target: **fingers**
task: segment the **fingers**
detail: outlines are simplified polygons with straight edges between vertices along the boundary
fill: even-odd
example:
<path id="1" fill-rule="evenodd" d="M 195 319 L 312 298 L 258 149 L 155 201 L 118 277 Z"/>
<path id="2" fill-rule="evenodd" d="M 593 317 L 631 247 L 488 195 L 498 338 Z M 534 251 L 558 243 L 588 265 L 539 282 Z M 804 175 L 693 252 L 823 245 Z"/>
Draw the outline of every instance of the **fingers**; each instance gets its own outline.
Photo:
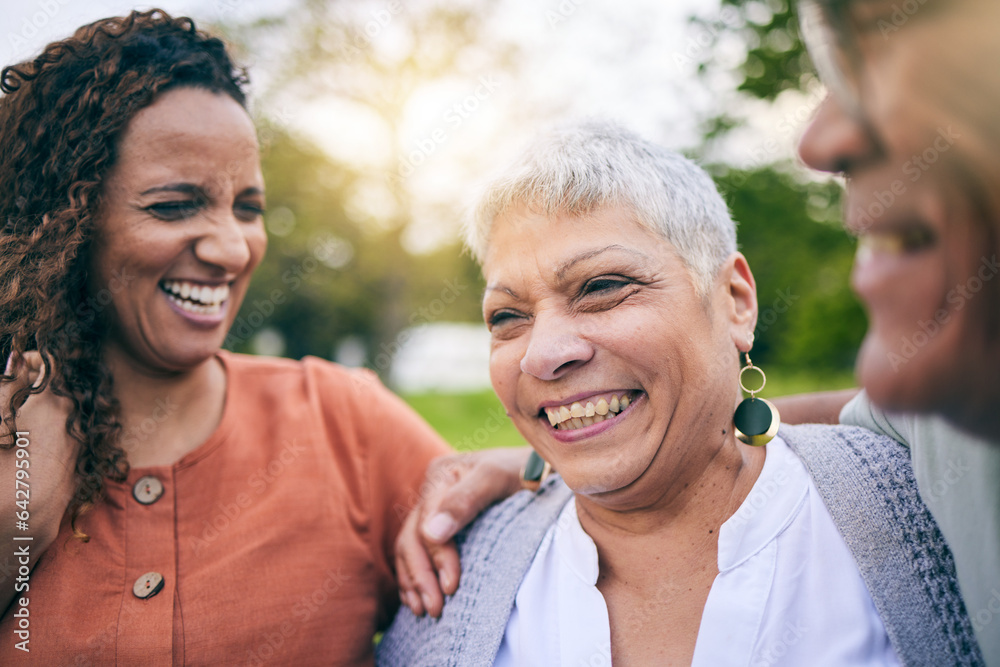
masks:
<path id="1" fill-rule="evenodd" d="M 413 511 L 406 519 L 397 538 L 395 554 L 396 566 L 401 602 L 408 607 L 415 615 L 420 616 L 427 612 L 434 612 L 439 616 L 443 603 L 443 597 L 438 585 L 437 576 L 432 564 L 431 557 L 420 538 L 417 529 L 419 512 Z"/>
<path id="2" fill-rule="evenodd" d="M 462 463 L 457 480 L 440 483 L 436 493 L 427 495 L 422 511 L 428 518 L 421 523 L 421 532 L 427 543 L 441 545 L 448 541 L 462 528 L 470 523 L 488 506 L 511 495 L 520 488 L 520 471 L 530 452 L 530 448 L 486 450 L 454 457 Z"/>
<path id="3" fill-rule="evenodd" d="M 457 548 L 453 541 L 441 546 L 433 553 L 433 559 L 438 575 L 438 581 L 443 595 L 454 595 L 458 588 L 460 575 L 460 562 Z"/>
<path id="4" fill-rule="evenodd" d="M 422 605 L 418 597 L 414 598 L 418 594 L 404 557 L 400 555 L 397 550 L 396 561 L 396 566 L 397 582 L 399 589 L 400 601 L 402 605 L 407 607 L 417 616 L 422 615 L 423 611 Z"/>
<path id="5" fill-rule="evenodd" d="M 425 612 L 432 617 L 438 618 L 442 615 L 446 595 L 453 595 L 458 588 L 460 569 L 458 551 L 453 541 L 447 544 L 432 547 L 431 560 L 427 560 L 427 553 L 422 550 L 418 556 L 408 562 L 408 578 L 414 590 L 405 595 L 406 604 L 417 615 L 421 615 Z"/>
<path id="6" fill-rule="evenodd" d="M 491 504 L 507 497 L 520 488 L 520 471 L 530 452 L 529 448 L 486 450 L 470 454 L 442 457 L 431 462 L 421 493 L 421 501 L 405 520 L 396 542 L 396 565 L 401 601 L 416 615 L 429 614 L 437 618 L 443 610 L 444 596 L 454 594 L 458 588 L 461 572 L 458 551 L 451 539 L 462 528 L 473 521 L 479 513 Z"/>
<path id="7" fill-rule="evenodd" d="M 420 500 L 404 521 L 396 542 L 396 559 L 401 601 L 416 615 L 430 613 L 435 616 L 440 615 L 444 600 L 433 556 L 441 547 L 426 540 L 420 535 L 419 526 L 427 517 L 428 508 L 437 508 L 445 491 L 461 478 L 461 457 L 445 456 L 434 460 L 429 466 L 421 489 Z M 449 575 L 454 581 L 457 577 L 453 560 L 444 555 L 441 561 L 449 565 Z"/>
<path id="8" fill-rule="evenodd" d="M 442 512 L 442 502 L 448 498 L 449 491 L 457 484 L 473 465 L 471 456 L 459 454 L 440 457 L 432 461 L 427 470 L 421 490 L 421 500 L 412 513 L 417 519 L 420 530 L 425 533 L 421 537 L 428 546 L 446 542 L 461 528 L 450 513 Z M 426 532 L 428 524 L 432 535 L 441 535 L 440 539 L 428 539 Z"/>

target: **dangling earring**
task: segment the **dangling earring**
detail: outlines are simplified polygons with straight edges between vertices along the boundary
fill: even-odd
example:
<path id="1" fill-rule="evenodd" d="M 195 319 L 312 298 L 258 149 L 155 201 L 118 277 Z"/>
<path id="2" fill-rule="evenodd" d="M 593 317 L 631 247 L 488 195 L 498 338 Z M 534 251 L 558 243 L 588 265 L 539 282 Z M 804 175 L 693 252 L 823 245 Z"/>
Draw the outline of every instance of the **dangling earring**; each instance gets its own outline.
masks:
<path id="1" fill-rule="evenodd" d="M 774 405 L 765 399 L 758 398 L 754 395 L 763 389 L 766 383 L 766 376 L 760 368 L 753 365 L 748 350 L 745 355 L 747 365 L 742 368 L 739 375 L 739 383 L 744 392 L 749 393 L 750 397 L 743 400 L 736 409 L 733 420 L 735 428 L 736 436 L 740 441 L 753 446 L 763 446 L 772 439 L 777 433 L 780 422 L 780 415 Z M 761 385 L 757 389 L 751 390 L 744 385 L 743 376 L 748 370 L 755 370 L 761 374 Z M 751 332 L 749 342 L 752 348 L 753 336 Z"/>

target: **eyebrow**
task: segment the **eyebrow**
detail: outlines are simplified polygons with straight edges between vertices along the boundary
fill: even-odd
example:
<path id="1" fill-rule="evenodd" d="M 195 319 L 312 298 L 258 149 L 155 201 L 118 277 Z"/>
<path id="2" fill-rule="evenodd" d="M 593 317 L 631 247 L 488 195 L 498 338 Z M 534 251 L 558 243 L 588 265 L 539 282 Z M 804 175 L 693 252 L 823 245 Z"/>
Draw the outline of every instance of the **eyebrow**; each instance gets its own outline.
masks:
<path id="1" fill-rule="evenodd" d="M 141 196 L 164 192 L 173 192 L 194 195 L 204 192 L 201 187 L 188 183 L 173 183 L 148 189 L 140 193 Z M 240 192 L 238 196 L 257 195 L 264 195 L 264 189 L 255 186 L 251 186 Z"/>
<path id="2" fill-rule="evenodd" d="M 163 192 L 175 192 L 187 194 L 195 194 L 201 189 L 189 183 L 174 183 L 165 185 L 153 187 L 140 193 L 141 196 Z"/>
<path id="3" fill-rule="evenodd" d="M 556 278 L 560 281 L 564 279 L 566 274 L 578 263 L 592 259 L 607 252 L 618 251 L 625 252 L 629 254 L 640 258 L 644 260 L 649 260 L 648 256 L 636 250 L 617 244 L 613 244 L 602 248 L 584 252 L 573 257 L 563 263 L 556 269 L 555 274 Z"/>
<path id="4" fill-rule="evenodd" d="M 589 260 L 608 252 L 619 251 L 624 252 L 647 261 L 650 259 L 647 255 L 619 244 L 613 244 L 603 248 L 587 251 L 579 254 L 573 257 L 559 265 L 555 273 L 557 280 L 562 281 L 567 273 L 578 263 Z M 500 284 L 491 284 L 486 286 L 485 292 L 497 291 L 501 291 L 516 299 L 521 299 L 511 288 Z"/>
<path id="5" fill-rule="evenodd" d="M 515 299 L 520 299 L 516 292 L 515 292 L 510 288 L 506 286 L 495 284 L 485 286 L 484 292 L 501 291 L 507 294 Z M 485 292 L 484 297 L 485 299 Z"/>

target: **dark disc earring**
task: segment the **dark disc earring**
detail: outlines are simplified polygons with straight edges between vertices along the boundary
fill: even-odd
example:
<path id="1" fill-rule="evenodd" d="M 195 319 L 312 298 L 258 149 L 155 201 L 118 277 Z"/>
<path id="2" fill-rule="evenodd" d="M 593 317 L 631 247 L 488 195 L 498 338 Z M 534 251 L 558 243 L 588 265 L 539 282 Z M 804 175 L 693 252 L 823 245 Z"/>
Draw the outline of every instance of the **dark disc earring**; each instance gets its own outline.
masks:
<path id="1" fill-rule="evenodd" d="M 776 436 L 780 423 L 780 416 L 778 410 L 769 400 L 757 398 L 755 394 L 763 389 L 766 383 L 766 376 L 760 368 L 753 365 L 748 350 L 745 354 L 746 364 L 741 370 L 739 376 L 739 383 L 743 391 L 750 394 L 749 398 L 745 398 L 737 407 L 733 419 L 736 436 L 740 441 L 753 446 L 763 446 Z M 749 370 L 754 370 L 761 374 L 761 383 L 759 387 L 752 390 L 746 387 L 744 383 L 744 374 Z M 752 346 L 753 338 L 752 334 L 750 340 Z"/>

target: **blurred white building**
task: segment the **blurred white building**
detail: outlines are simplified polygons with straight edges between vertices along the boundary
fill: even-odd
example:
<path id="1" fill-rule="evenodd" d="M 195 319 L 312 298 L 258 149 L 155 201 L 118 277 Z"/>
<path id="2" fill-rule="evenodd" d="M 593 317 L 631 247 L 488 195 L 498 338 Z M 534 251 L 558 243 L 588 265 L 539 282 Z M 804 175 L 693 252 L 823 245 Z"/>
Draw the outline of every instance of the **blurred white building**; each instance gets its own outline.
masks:
<path id="1" fill-rule="evenodd" d="M 405 330 L 398 338 L 399 346 L 392 359 L 389 376 L 389 381 L 394 390 L 404 393 L 433 391 L 450 392 L 477 391 L 490 388 L 489 363 L 490 335 L 483 324 L 457 323 L 432 323 Z"/>

